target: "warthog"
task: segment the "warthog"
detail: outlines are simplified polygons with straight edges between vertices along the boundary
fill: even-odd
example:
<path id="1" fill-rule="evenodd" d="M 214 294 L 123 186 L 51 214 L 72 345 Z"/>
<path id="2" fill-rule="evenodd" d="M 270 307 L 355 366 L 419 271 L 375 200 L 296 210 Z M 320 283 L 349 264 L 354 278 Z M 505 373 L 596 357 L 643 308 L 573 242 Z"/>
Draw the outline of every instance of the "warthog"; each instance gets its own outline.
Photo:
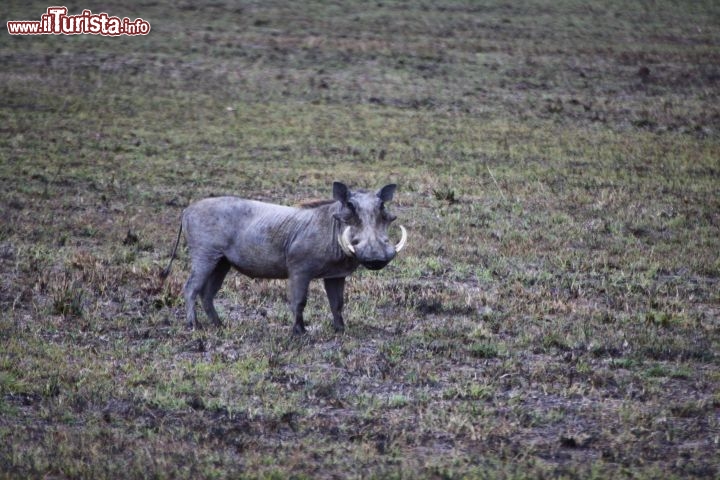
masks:
<path id="1" fill-rule="evenodd" d="M 204 312 L 218 326 L 223 325 L 212 302 L 231 266 L 251 278 L 287 278 L 289 302 L 295 320 L 293 330 L 295 334 L 305 333 L 303 311 L 306 304 L 309 284 L 312 279 L 323 278 L 336 332 L 344 330 L 343 310 L 345 278 L 362 265 L 372 270 L 379 270 L 386 266 L 404 246 L 407 238 L 406 229 L 400 226 L 402 237 L 397 245 L 391 244 L 387 233 L 388 225 L 397 218 L 386 210 L 385 203 L 393 199 L 396 184 L 387 185 L 376 192 L 356 191 L 352 193 L 344 183 L 333 182 L 333 200 L 310 202 L 295 208 L 228 196 L 203 199 L 184 209 L 175 245 L 168 265 L 161 275 L 165 278 L 169 273 L 184 229 L 191 260 L 191 272 L 184 289 L 188 327 L 202 326 L 195 316 L 195 299 L 200 293 Z"/>

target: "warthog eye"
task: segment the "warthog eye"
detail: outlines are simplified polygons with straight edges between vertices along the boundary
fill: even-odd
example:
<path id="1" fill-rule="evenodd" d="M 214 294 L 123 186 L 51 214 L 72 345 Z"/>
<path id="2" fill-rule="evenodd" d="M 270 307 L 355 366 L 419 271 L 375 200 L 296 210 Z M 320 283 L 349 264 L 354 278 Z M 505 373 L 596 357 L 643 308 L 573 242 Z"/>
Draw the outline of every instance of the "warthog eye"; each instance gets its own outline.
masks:
<path id="1" fill-rule="evenodd" d="M 351 202 L 346 202 L 346 209 L 341 213 L 342 221 L 348 223 L 355 223 L 359 220 L 359 216 L 357 212 L 357 208 L 355 204 Z"/>
<path id="2" fill-rule="evenodd" d="M 385 208 L 385 206 L 384 202 L 381 202 L 379 207 L 380 213 L 381 218 L 386 221 L 389 222 L 395 221 L 396 217 L 388 212 Z"/>

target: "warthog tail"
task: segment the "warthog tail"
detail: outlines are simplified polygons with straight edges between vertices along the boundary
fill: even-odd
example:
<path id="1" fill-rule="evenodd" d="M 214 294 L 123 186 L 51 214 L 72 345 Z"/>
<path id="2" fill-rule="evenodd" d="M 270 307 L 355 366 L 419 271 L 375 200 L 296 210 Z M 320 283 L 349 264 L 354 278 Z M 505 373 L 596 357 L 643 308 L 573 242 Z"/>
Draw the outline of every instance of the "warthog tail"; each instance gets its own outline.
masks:
<path id="1" fill-rule="evenodd" d="M 167 267 L 160 272 L 160 277 L 164 280 L 169 274 L 171 269 L 172 263 L 176 255 L 176 253 L 180 239 L 182 231 L 183 226 L 181 221 L 175 244 Z"/>

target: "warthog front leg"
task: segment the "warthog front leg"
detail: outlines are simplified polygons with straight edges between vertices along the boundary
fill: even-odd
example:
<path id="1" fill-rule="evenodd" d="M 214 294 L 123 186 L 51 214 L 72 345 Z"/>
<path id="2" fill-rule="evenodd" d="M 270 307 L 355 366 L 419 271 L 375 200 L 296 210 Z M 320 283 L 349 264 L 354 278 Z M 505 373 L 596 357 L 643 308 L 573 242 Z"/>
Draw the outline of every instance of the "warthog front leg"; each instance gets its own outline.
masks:
<path id="1" fill-rule="evenodd" d="M 345 277 L 339 278 L 328 278 L 324 279 L 324 284 L 333 318 L 333 326 L 336 332 L 343 332 L 345 327 L 342 315 L 342 311 L 344 303 L 344 293 Z"/>
<path id="2" fill-rule="evenodd" d="M 298 335 L 304 334 L 306 330 L 303 318 L 303 312 L 306 305 L 310 279 L 307 275 L 301 274 L 292 274 L 289 278 L 288 286 L 289 292 L 289 301 L 291 310 L 294 316 L 295 322 L 293 328 L 293 334 Z"/>

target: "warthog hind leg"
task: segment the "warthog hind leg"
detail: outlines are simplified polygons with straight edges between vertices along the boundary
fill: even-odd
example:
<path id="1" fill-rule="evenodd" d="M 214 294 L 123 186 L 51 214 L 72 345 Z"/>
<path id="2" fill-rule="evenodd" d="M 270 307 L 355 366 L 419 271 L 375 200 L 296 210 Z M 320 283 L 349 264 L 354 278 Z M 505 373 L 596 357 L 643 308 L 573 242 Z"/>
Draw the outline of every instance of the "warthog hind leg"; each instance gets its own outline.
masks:
<path id="1" fill-rule="evenodd" d="M 191 273 L 184 287 L 184 294 L 186 306 L 186 318 L 188 328 L 203 328 L 202 323 L 196 318 L 195 301 L 199 293 L 203 291 L 220 258 L 210 258 L 204 257 L 202 258 L 193 258 L 192 261 Z"/>
<path id="2" fill-rule="evenodd" d="M 215 309 L 213 301 L 215 296 L 221 287 L 225 277 L 230 269 L 231 265 L 227 259 L 223 257 L 217 264 L 212 272 L 207 279 L 202 291 L 202 302 L 204 310 L 211 321 L 213 321 L 216 326 L 221 327 L 222 323 Z"/>

